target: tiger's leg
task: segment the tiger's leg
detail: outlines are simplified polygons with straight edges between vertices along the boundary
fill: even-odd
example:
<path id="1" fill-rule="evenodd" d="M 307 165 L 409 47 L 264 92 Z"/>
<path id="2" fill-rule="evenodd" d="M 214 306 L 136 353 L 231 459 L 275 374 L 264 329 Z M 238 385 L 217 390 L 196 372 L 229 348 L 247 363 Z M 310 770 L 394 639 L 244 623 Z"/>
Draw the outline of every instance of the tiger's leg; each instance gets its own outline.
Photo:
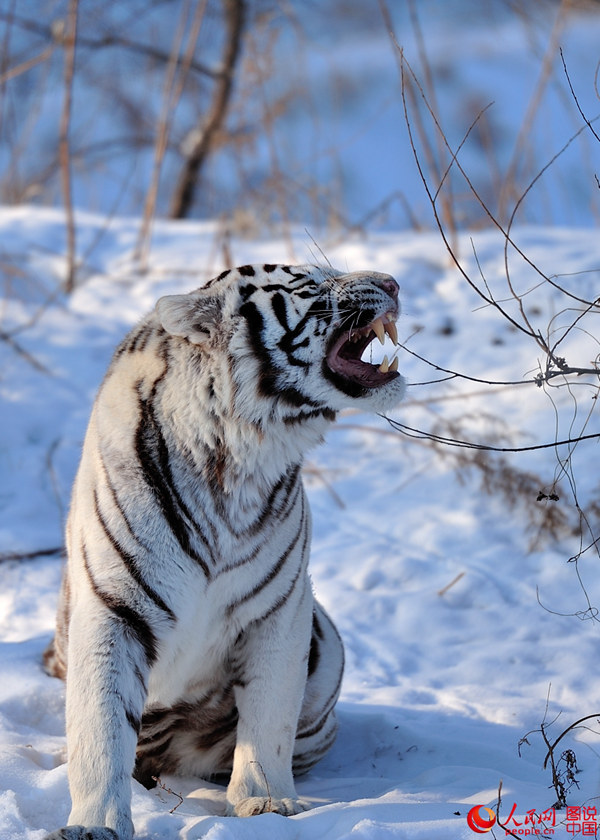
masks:
<path id="1" fill-rule="evenodd" d="M 133 611 L 116 615 L 99 601 L 84 600 L 73 612 L 70 622 L 67 679 L 67 724 L 68 768 L 72 807 L 68 827 L 49 834 L 47 840 L 131 840 L 133 833 L 130 804 L 132 775 L 138 731 L 146 694 L 146 681 L 149 668 L 148 653 L 138 627 L 133 622 Z"/>
<path id="2" fill-rule="evenodd" d="M 244 665 L 240 681 L 235 690 L 236 703 L 239 714 L 232 775 L 227 791 L 228 814 L 240 816 L 249 816 L 267 811 L 290 815 L 306 809 L 308 805 L 297 798 L 292 775 L 292 756 L 296 731 L 306 680 L 313 598 L 308 577 L 303 575 L 296 585 L 301 591 L 298 596 L 294 593 L 266 619 L 256 623 L 248 631 L 243 643 Z"/>
<path id="3" fill-rule="evenodd" d="M 344 651 L 342 641 L 332 621 L 319 603 L 315 601 L 314 608 L 307 681 L 293 755 L 293 766 L 294 774 L 298 775 L 308 771 L 315 763 L 321 759 L 333 744 L 337 729 L 335 707 L 340 691 L 344 666 Z"/>

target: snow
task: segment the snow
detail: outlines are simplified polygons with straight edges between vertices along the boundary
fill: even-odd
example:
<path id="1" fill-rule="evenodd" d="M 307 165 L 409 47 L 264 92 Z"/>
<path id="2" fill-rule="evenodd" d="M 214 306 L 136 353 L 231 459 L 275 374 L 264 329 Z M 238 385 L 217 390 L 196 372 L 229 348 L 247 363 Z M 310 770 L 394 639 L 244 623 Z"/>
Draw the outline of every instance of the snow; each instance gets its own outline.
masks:
<path id="1" fill-rule="evenodd" d="M 547 836 L 583 834 L 583 825 L 557 810 L 555 827 L 549 813 L 556 799 L 540 726 L 544 723 L 551 743 L 577 719 L 599 712 L 598 614 L 600 587 L 593 550 L 568 563 L 592 538 L 573 536 L 577 503 L 588 507 L 597 530 L 599 488 L 596 440 L 574 447 L 488 455 L 427 443 L 412 431 L 406 436 L 382 418 L 348 412 L 333 426 L 324 445 L 309 455 L 304 473 L 314 518 L 312 573 L 315 589 L 343 636 L 348 660 L 339 711 L 340 731 L 332 751 L 296 787 L 315 807 L 290 819 L 270 814 L 243 820 L 224 817 L 224 787 L 198 779 L 163 777 L 164 789 L 148 791 L 132 781 L 134 819 L 138 840 L 387 840 L 468 840 L 476 836 L 465 819 L 473 806 L 495 807 L 502 784 L 501 818 L 518 837 L 544 829 L 527 812 L 544 813 Z M 162 294 L 191 290 L 223 269 L 223 221 L 155 222 L 145 271 L 135 257 L 141 220 L 126 216 L 146 192 L 151 152 L 136 161 L 123 158 L 102 178 L 74 172 L 79 208 L 77 216 L 78 287 L 68 298 L 61 293 L 66 247 L 64 214 L 56 209 L 23 205 L 0 208 L 0 706 L 0 840 L 38 840 L 66 822 L 69 808 L 64 727 L 64 685 L 41 671 L 41 655 L 52 635 L 61 568 L 64 518 L 92 400 L 117 342 Z M 308 125 L 301 105 L 272 130 L 284 170 L 294 182 L 336 190 L 344 217 L 353 222 L 368 217 L 387 232 L 346 234 L 333 241 L 307 220 L 277 236 L 232 237 L 227 245 L 235 264 L 322 261 L 353 271 L 368 268 L 393 274 L 401 285 L 400 369 L 409 382 L 406 400 L 391 416 L 406 427 L 503 447 L 525 447 L 597 432 L 597 378 L 581 377 L 539 388 L 532 381 L 543 363 L 540 350 L 470 288 L 451 261 L 437 231 L 405 231 L 407 205 L 421 228 L 430 223 L 430 210 L 407 142 L 395 58 L 385 34 L 358 3 L 336 29 L 328 23 L 328 4 L 310 4 L 301 60 L 288 63 L 286 38 L 278 47 L 287 59 L 267 98 L 288 87 L 302 87 L 318 118 Z M 439 84 L 442 123 L 454 148 L 481 107 L 495 103 L 487 114 L 493 149 L 472 135 L 459 158 L 487 201 L 496 202 L 497 175 L 511 160 L 528 105 L 533 98 L 553 18 L 545 4 L 525 4 L 532 23 L 520 28 L 502 3 L 422 1 L 429 61 Z M 583 298 L 597 299 L 600 267 L 596 142 L 585 134 L 545 173 L 520 209 L 512 235 L 525 255 L 546 275 Z M 572 331 L 574 302 L 551 287 L 512 247 L 507 250 L 510 278 L 535 329 L 552 334 L 569 363 L 586 367 L 598 356 L 598 313 L 592 309 Z M 519 174 L 519 193 L 581 126 L 556 50 L 547 87 L 535 115 Z M 505 239 L 491 229 L 459 180 L 456 205 L 472 227 L 457 238 L 457 251 L 467 274 L 521 319 L 506 281 Z M 559 39 L 585 115 L 595 117 L 599 18 L 574 10 Z M 563 739 L 556 751 L 574 750 L 579 770 L 567 803 L 600 810 L 600 769 L 597 721 Z M 211 182 L 216 195 L 236 193 L 230 152 L 215 156 Z M 409 61 L 421 71 L 404 4 L 390 2 L 397 33 Z M 34 136 L 49 148 L 49 121 L 56 116 L 56 84 L 49 82 Z M 102 103 L 76 88 L 81 124 L 96 131 Z M 259 183 L 270 149 L 258 138 L 253 166 Z M 410 353 L 474 379 L 450 378 Z M 403 199 L 378 216 L 372 211 L 401 192 Z M 173 181 L 174 163 L 167 158 L 162 186 Z M 248 125 L 256 121 L 255 103 L 248 97 Z M 560 501 L 535 500 L 555 488 Z M 506 484 L 507 467 L 523 489 Z M 103 117 L 103 137 L 116 127 Z M 554 512 L 554 531 L 542 518 Z M 504 837 L 497 825 L 487 836 Z"/>
<path id="2" fill-rule="evenodd" d="M 327 442 L 307 459 L 306 478 L 315 521 L 312 573 L 317 594 L 334 617 L 346 644 L 347 668 L 339 710 L 340 732 L 332 751 L 297 787 L 315 808 L 291 819 L 269 814 L 246 820 L 223 818 L 224 788 L 198 779 L 165 777 L 162 784 L 184 800 L 164 790 L 147 791 L 133 782 L 133 817 L 139 838 L 334 838 L 470 838 L 465 816 L 475 804 L 494 808 L 502 780 L 502 815 L 525 825 L 526 812 L 550 809 L 555 800 L 539 727 L 545 718 L 552 741 L 574 720 L 594 712 L 600 691 L 597 621 L 574 618 L 588 607 L 574 565 L 566 562 L 578 545 L 566 530 L 554 539 L 537 539 L 520 498 L 512 505 L 499 491 L 481 492 L 476 472 L 460 479 L 448 456 L 398 433 L 382 419 L 349 412 L 331 430 Z M 5 840 L 40 840 L 46 830 L 64 824 L 69 810 L 64 731 L 64 686 L 41 671 L 41 654 L 52 633 L 61 562 L 58 555 L 15 561 L 5 555 L 62 546 L 61 528 L 91 401 L 117 340 L 163 292 L 195 287 L 220 268 L 211 255 L 215 227 L 204 223 L 157 223 L 148 271 L 138 274 L 131 256 L 139 226 L 134 220 L 116 219 L 97 245 L 82 283 L 70 298 L 59 295 L 40 313 L 40 303 L 57 285 L 63 234 L 61 212 L 22 207 L 0 211 L 0 232 L 8 250 L 22 255 L 29 282 L 4 300 L 3 329 L 8 332 L 34 314 L 37 320 L 14 337 L 27 358 L 2 341 L 2 424 L 0 490 L 2 548 L 0 608 L 0 837 Z M 361 237 L 325 250 L 333 265 L 388 271 L 396 276 L 402 288 L 401 338 L 413 350 L 444 367 L 495 380 L 520 379 L 536 368 L 538 350 L 479 300 L 452 266 L 438 236 L 428 233 Z M 408 399 L 392 416 L 412 428 L 468 416 L 466 428 L 474 440 L 510 439 L 516 445 L 554 440 L 556 420 L 547 395 L 533 384 L 496 388 L 459 380 L 433 385 L 415 384 L 442 376 L 401 350 L 400 367 L 409 380 Z M 559 276 L 578 272 L 579 291 L 594 287 L 600 265 L 600 244 L 594 231 L 526 227 L 515 232 L 521 248 Z M 577 752 L 579 788 L 569 792 L 569 804 L 595 805 L 600 782 L 596 735 L 580 729 L 560 744 Z M 472 236 L 483 273 L 500 290 L 504 244 L 497 234 L 483 231 Z M 232 242 L 233 252 L 246 262 L 286 260 L 286 243 L 266 240 Z M 510 456 L 512 466 L 535 471 L 550 486 L 557 464 L 553 449 Z M 575 465 L 580 494 L 591 492 L 597 480 L 593 442 Z M 579 561 L 578 570 L 592 605 L 598 603 L 599 587 L 590 552 Z M 537 290 L 538 319 L 550 317 L 557 297 L 547 285 Z M 78 227 L 91 242 L 103 229 L 105 219 L 80 213 Z M 299 259 L 311 259 L 312 242 L 299 230 L 292 241 Z M 528 265 L 517 259 L 511 273 L 517 287 L 531 286 Z M 572 422 L 570 402 L 556 392 L 563 436 Z M 569 350 L 573 362 L 589 358 L 584 333 Z M 468 235 L 458 243 L 469 271 L 475 266 Z M 564 487 L 559 504 L 567 511 L 573 503 Z"/>

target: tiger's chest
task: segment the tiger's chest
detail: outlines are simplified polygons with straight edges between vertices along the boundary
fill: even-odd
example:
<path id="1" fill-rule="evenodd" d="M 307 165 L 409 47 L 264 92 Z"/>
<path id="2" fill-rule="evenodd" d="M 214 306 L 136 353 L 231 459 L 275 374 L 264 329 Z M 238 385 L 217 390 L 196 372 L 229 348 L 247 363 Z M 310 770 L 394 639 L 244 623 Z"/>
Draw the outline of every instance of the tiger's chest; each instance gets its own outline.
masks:
<path id="1" fill-rule="evenodd" d="M 180 596 L 176 626 L 164 640 L 149 678 L 149 704 L 171 705 L 182 697 L 200 696 L 231 679 L 232 669 L 243 655 L 243 637 L 249 630 L 269 621 L 301 579 L 307 576 L 311 531 L 310 513 L 301 482 L 298 476 L 290 489 L 288 479 L 281 486 L 282 493 L 273 492 L 252 516 L 233 516 L 232 509 L 221 511 L 221 520 L 211 539 L 212 555 L 207 574 L 194 574 L 180 581 Z"/>

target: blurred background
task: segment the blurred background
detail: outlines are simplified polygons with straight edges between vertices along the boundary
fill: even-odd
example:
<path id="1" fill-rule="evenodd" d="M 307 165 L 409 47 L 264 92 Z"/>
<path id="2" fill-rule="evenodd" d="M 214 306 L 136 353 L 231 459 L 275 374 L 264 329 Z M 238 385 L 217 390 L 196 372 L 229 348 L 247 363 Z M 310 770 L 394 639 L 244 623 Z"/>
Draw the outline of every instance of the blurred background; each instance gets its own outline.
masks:
<path id="1" fill-rule="evenodd" d="M 432 228 L 433 218 L 407 133 L 406 106 L 418 153 L 432 193 L 443 183 L 442 217 L 451 229 L 490 225 L 487 209 L 505 224 L 517 206 L 519 223 L 596 226 L 599 217 L 598 144 L 593 122 L 599 112 L 597 46 L 600 41 L 600 2 L 585 0 L 235 0 L 4 0 L 0 9 L 0 204 L 74 205 L 104 215 L 221 219 L 231 234 L 251 236 L 266 228 L 299 224 L 333 232 Z M 455 164 L 444 177 L 458 147 L 458 159 L 479 195 L 475 197 Z"/>

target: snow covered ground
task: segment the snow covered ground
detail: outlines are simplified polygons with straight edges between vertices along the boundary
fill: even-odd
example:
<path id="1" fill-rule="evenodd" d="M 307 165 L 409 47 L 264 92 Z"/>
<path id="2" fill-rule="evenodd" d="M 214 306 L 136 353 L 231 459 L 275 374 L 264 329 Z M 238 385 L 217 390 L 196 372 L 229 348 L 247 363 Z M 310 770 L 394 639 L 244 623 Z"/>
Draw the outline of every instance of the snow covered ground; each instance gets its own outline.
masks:
<path id="1" fill-rule="evenodd" d="M 568 735 L 557 750 L 574 749 L 580 773 L 567 801 L 588 811 L 550 811 L 556 798 L 539 728 L 545 719 L 551 742 L 576 719 L 599 711 L 598 623 L 587 608 L 600 603 L 600 584 L 592 551 L 569 565 L 579 545 L 565 526 L 554 538 L 539 537 L 527 511 L 554 504 L 568 516 L 573 509 L 567 481 L 558 486 L 559 502 L 537 502 L 514 488 L 483 487 L 476 469 L 459 479 L 450 454 L 400 434 L 379 417 L 345 415 L 307 462 L 306 476 L 315 522 L 312 571 L 316 592 L 335 619 L 346 644 L 347 668 L 340 706 L 340 732 L 333 750 L 297 787 L 315 808 L 291 819 L 269 814 L 245 820 L 223 817 L 224 788 L 198 779 L 163 778 L 166 790 L 147 791 L 133 782 L 134 821 L 139 840 L 347 839 L 416 838 L 460 840 L 477 836 L 467 823 L 467 814 L 477 804 L 495 809 L 502 781 L 501 818 L 518 837 L 543 830 L 537 816 L 544 812 L 547 836 L 591 835 L 600 809 L 600 740 L 591 727 Z M 55 291 L 64 269 L 64 226 L 60 212 L 22 207 L 0 211 L 0 237 L 5 286 L 0 313 L 2 329 L 14 342 L 0 341 L 0 840 L 38 840 L 65 821 L 69 810 L 64 731 L 64 686 L 41 671 L 40 656 L 52 633 L 61 562 L 57 554 L 16 561 L 10 555 L 61 547 L 63 518 L 91 402 L 116 342 L 162 293 L 194 288 L 222 267 L 213 247 L 214 225 L 156 223 L 148 272 L 138 274 L 132 255 L 139 222 L 78 215 L 79 244 L 87 259 L 77 291 L 68 299 Z M 402 288 L 401 342 L 440 366 L 488 380 L 519 380 L 537 373 L 537 348 L 476 297 L 450 263 L 438 235 L 402 233 L 357 238 L 324 250 L 334 265 L 351 270 L 370 268 L 395 274 Z M 581 383 L 552 392 L 557 415 L 547 393 L 533 384 L 495 387 L 462 380 L 421 384 L 444 376 L 400 350 L 400 368 L 410 382 L 407 399 L 393 417 L 411 427 L 447 430 L 450 421 L 472 440 L 521 446 L 564 438 L 581 429 L 595 391 Z M 596 231 L 527 227 L 516 232 L 520 246 L 549 275 L 560 275 L 583 295 L 599 289 L 600 243 Z M 499 295 L 502 291 L 503 241 L 486 231 L 472 237 L 483 274 Z M 233 240 L 231 247 L 235 263 L 288 261 L 289 242 Z M 572 465 L 582 503 L 598 486 L 597 442 L 577 447 Z M 558 467 L 555 450 L 506 455 L 510 467 L 536 473 L 547 493 Z M 526 298 L 532 316 L 542 329 L 561 306 L 546 283 Z M 597 342 L 583 332 L 565 338 L 564 353 L 572 364 L 587 364 L 598 354 Z M 297 262 L 312 261 L 315 247 L 302 230 L 292 236 Z M 520 260 L 512 260 L 512 277 L 519 289 L 534 286 L 529 267 Z M 458 243 L 467 267 L 479 276 L 468 236 Z M 597 431 L 597 415 L 592 414 L 586 432 Z M 506 836 L 496 825 L 487 836 Z"/>
<path id="2" fill-rule="evenodd" d="M 579 771 L 566 799 L 575 810 L 551 810 L 556 798 L 540 726 L 544 721 L 551 744 L 575 720 L 600 711 L 598 552 L 586 551 L 577 563 L 567 561 L 590 541 L 573 536 L 574 489 L 597 535 L 600 494 L 597 442 L 504 455 L 451 448 L 404 435 L 381 418 L 348 413 L 307 461 L 305 475 L 314 516 L 312 573 L 317 594 L 336 621 L 346 644 L 347 668 L 339 710 L 340 732 L 333 750 L 297 787 L 315 808 L 295 817 L 224 818 L 224 788 L 198 779 L 163 777 L 164 790 L 147 791 L 133 782 L 134 821 L 139 840 L 387 840 L 468 840 L 478 835 L 466 821 L 496 810 L 501 783 L 500 820 L 517 836 L 595 836 L 600 820 L 600 733 L 595 718 L 565 737 L 555 751 L 574 750 Z M 133 258 L 140 220 L 77 213 L 78 289 L 68 298 L 57 291 L 65 274 L 65 230 L 62 212 L 25 206 L 0 211 L 0 840 L 37 840 L 66 821 L 69 810 L 64 731 L 64 686 L 41 670 L 41 655 L 52 634 L 61 567 L 62 530 L 79 451 L 94 394 L 117 342 L 161 294 L 192 289 L 224 268 L 220 222 L 155 223 L 147 272 Z M 471 291 L 449 259 L 438 233 L 395 232 L 412 218 L 429 225 L 430 210 L 412 159 L 401 107 L 398 73 L 386 33 L 364 23 L 366 4 L 357 4 L 337 29 L 327 3 L 306 4 L 308 40 L 298 61 L 289 61 L 285 37 L 280 44 L 284 70 L 267 85 L 267 99 L 296 80 L 319 117 L 308 121 L 302 103 L 273 129 L 282 167 L 293 182 L 336 186 L 344 218 L 390 231 L 314 243 L 301 225 L 280 238 L 233 239 L 228 245 L 234 263 L 320 261 L 319 245 L 333 265 L 350 270 L 369 268 L 394 274 L 402 288 L 400 369 L 409 381 L 407 399 L 392 418 L 411 428 L 502 447 L 524 447 L 598 432 L 597 378 L 579 377 L 541 389 L 532 384 L 494 386 L 446 375 L 411 355 L 411 351 L 442 368 L 492 382 L 530 380 L 539 372 L 540 350 Z M 585 128 L 529 194 L 516 219 L 546 225 L 516 229 L 517 244 L 540 269 L 580 298 L 597 299 L 600 275 L 596 141 L 580 119 L 557 51 L 560 45 L 582 109 L 592 119 L 597 111 L 598 16 L 574 8 L 541 69 L 556 10 L 551 4 L 519 4 L 527 25 L 504 3 L 426 0 L 418 3 L 445 131 L 455 149 L 478 111 L 494 100 L 459 156 L 482 196 L 495 208 L 502 176 L 515 154 L 517 195 L 578 129 Z M 560 352 L 572 365 L 587 367 L 598 357 L 598 312 L 593 308 L 572 330 L 573 306 L 512 251 L 509 272 L 534 327 L 560 341 Z M 103 175 L 74 168 L 75 197 L 80 206 L 135 213 L 128 201 L 145 194 L 152 163 L 152 150 L 116 160 Z M 469 275 L 520 319 L 506 283 L 503 239 L 494 232 L 461 234 L 457 250 Z M 56 96 L 63 70 L 58 60 L 41 109 L 27 107 L 30 162 L 52 147 L 45 130 L 57 120 Z M 99 104 L 77 78 L 73 130 L 77 141 L 117 124 L 98 121 Z M 407 4 L 390 2 L 398 42 L 423 79 Z M 216 189 L 242 206 L 230 152 L 211 161 Z M 458 221 L 480 222 L 483 215 L 458 178 L 453 184 Z M 271 147 L 258 135 L 252 170 L 261 174 Z M 167 155 L 162 184 L 166 191 L 176 172 Z M 13 166 L 11 143 L 2 148 L 1 167 Z M 526 138 L 518 139 L 529 107 L 534 111 Z M 487 836 L 504 837 L 506 830 L 494 824 Z M 255 125 L 254 100 L 248 98 L 249 124 Z M 559 500 L 535 499 L 556 490 Z"/>

